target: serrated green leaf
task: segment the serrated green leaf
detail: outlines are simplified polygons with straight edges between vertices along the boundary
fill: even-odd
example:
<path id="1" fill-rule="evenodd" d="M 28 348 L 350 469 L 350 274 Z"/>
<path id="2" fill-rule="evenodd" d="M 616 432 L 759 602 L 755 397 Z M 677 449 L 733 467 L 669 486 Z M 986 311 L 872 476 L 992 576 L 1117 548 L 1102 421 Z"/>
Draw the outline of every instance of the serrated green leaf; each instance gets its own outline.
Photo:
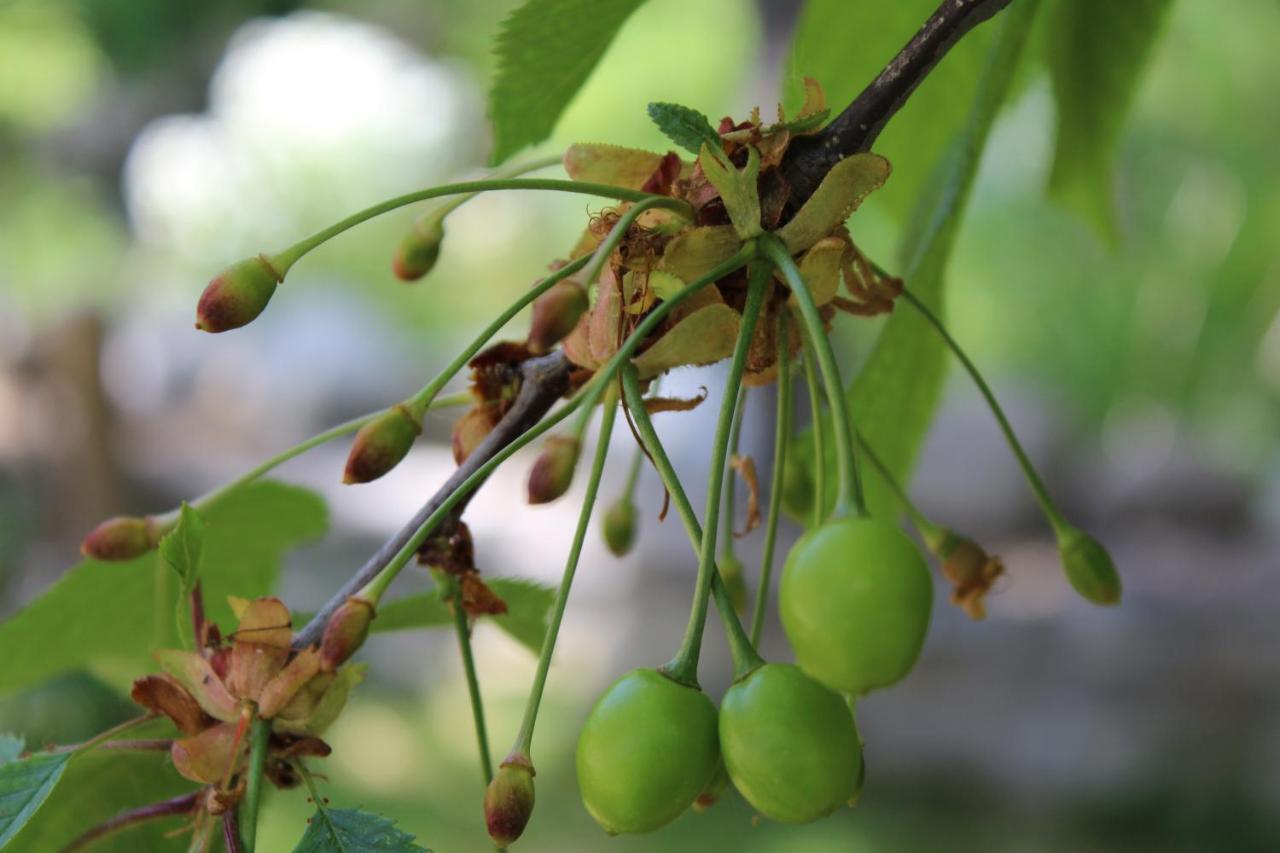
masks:
<path id="1" fill-rule="evenodd" d="M 620 27 L 644 0 L 528 0 L 508 16 L 497 37 L 498 71 L 490 93 L 489 108 L 494 130 L 493 164 L 501 163 L 518 150 L 547 138 L 564 110 L 600 60 Z"/>
<path id="2" fill-rule="evenodd" d="M 485 582 L 507 604 L 508 613 L 483 619 L 491 621 L 535 653 L 541 648 L 550 611 L 554 601 L 554 590 L 548 586 L 520 578 L 496 578 Z M 448 625 L 452 625 L 452 615 L 436 591 L 432 590 L 397 599 L 380 606 L 371 627 L 373 633 Z"/>
<path id="3" fill-rule="evenodd" d="M 776 232 L 792 254 L 808 248 L 824 237 L 828 236 L 836 226 L 845 221 L 870 193 L 882 187 L 890 176 L 891 166 L 885 158 L 872 153 L 857 153 L 838 162 L 826 175 L 817 189 L 791 220 Z"/>
<path id="4" fill-rule="evenodd" d="M 5 848 L 34 816 L 48 798 L 61 778 L 73 753 L 41 753 L 0 766 L 0 849 Z"/>
<path id="5" fill-rule="evenodd" d="M 638 149 L 607 144 L 577 143 L 569 147 L 563 157 L 564 170 L 572 180 L 640 189 L 661 165 L 664 155 Z"/>
<path id="6" fill-rule="evenodd" d="M 718 141 L 713 144 L 703 144 L 700 153 L 700 164 L 708 180 L 718 191 L 737 234 L 743 240 L 751 239 L 762 233 L 760 204 L 757 185 L 760 167 L 760 156 L 754 147 L 748 147 L 748 160 L 743 169 L 739 170 L 724 157 Z"/>
<path id="7" fill-rule="evenodd" d="M 358 809 L 329 809 L 317 801 L 317 811 L 310 820 L 302 838 L 294 849 L 294 853 L 426 853 L 426 849 L 417 844 L 414 837 L 400 829 L 389 819 Z"/>
<path id="8" fill-rule="evenodd" d="M 903 252 L 905 286 L 940 315 L 946 267 L 981 155 L 995 117 L 1008 92 L 1037 4 L 1026 2 L 1015 4 L 1002 14 L 979 89 L 963 134 L 956 139 L 933 173 L 906 236 Z M 905 482 L 928 429 L 941 392 L 947 364 L 947 350 L 927 323 L 905 304 L 899 304 L 884 327 L 864 367 L 845 394 L 858 429 L 899 479 Z M 871 512 L 882 515 L 896 511 L 893 496 L 878 478 L 870 474 L 863 477 Z M 795 459 L 812 473 L 812 435 L 806 431 L 797 444 Z M 826 465 L 834 479 L 834 446 L 828 441 Z"/>
<path id="9" fill-rule="evenodd" d="M 695 154 L 701 154 L 704 144 L 723 157 L 722 142 L 719 135 L 706 116 L 695 109 L 678 104 L 663 102 L 649 103 L 647 110 L 650 117 L 660 131 L 676 144 Z"/>
<path id="10" fill-rule="evenodd" d="M 705 365 L 714 363 L 730 356 L 738 336 L 741 318 L 737 311 L 722 303 L 714 303 L 694 311 L 661 336 L 653 345 L 632 361 L 641 379 L 650 379 L 676 367 Z"/>
<path id="11" fill-rule="evenodd" d="M 153 669 L 151 631 L 141 629 L 158 621 L 171 626 L 177 591 L 158 586 L 157 576 L 168 578 L 156 552 L 125 562 L 83 561 L 52 585 L 46 592 L 0 626 L 0 692 L 16 690 L 63 672 L 102 665 L 122 667 L 133 676 Z M 207 615 L 228 630 L 236 623 L 225 598 L 230 595 L 252 598 L 268 594 L 274 590 L 284 552 L 303 541 L 319 537 L 327 527 L 325 503 L 310 491 L 265 480 L 238 490 L 207 510 L 201 574 L 204 585 Z"/>
<path id="12" fill-rule="evenodd" d="M 1051 192 L 1070 207 L 1093 221 L 1109 239 L 1115 236 L 1112 175 L 1119 137 L 1144 69 L 1171 4 L 1169 0 L 1056 0 L 1050 11 L 1048 57 L 1058 115 L 1054 161 L 1050 179 Z"/>
<path id="13" fill-rule="evenodd" d="M 18 759 L 25 747 L 25 739 L 11 733 L 0 734 L 0 767 Z"/>
<path id="14" fill-rule="evenodd" d="M 160 558 L 164 565 L 174 572 L 179 579 L 183 590 L 188 591 L 193 587 L 198 576 L 200 560 L 202 555 L 205 525 L 199 513 L 183 501 L 180 511 L 178 524 L 161 539 L 158 548 Z"/>
<path id="15" fill-rule="evenodd" d="M 804 102 L 804 76 L 815 78 L 825 91 L 827 100 L 838 112 L 850 102 L 912 36 L 938 5 L 937 0 L 895 0 L 891 2 L 850 2 L 846 0 L 806 0 L 793 39 L 787 66 L 785 102 L 791 113 Z M 876 203 L 898 216 L 906 216 L 949 141 L 961 130 L 982 69 L 992 24 L 983 24 L 957 44 L 911 95 L 875 143 L 874 149 L 894 164 L 895 178 L 876 196 Z"/>
<path id="16" fill-rule="evenodd" d="M 193 791 L 195 785 L 179 776 L 163 753 L 100 750 L 77 756 L 66 769 L 55 792 L 16 838 L 10 849 L 17 851 L 59 851 L 86 830 L 120 813 Z M 187 849 L 190 835 L 169 836 L 189 819 L 185 815 L 149 821 L 96 841 L 90 849 L 95 853 L 181 852 Z"/>

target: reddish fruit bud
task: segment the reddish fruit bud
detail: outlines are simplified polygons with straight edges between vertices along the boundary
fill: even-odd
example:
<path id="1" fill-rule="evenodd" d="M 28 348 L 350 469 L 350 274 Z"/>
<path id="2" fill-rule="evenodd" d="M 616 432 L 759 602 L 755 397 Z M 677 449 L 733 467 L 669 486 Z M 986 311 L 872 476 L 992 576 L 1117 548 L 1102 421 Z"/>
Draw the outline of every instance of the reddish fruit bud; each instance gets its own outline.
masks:
<path id="1" fill-rule="evenodd" d="M 1119 603 L 1122 589 L 1118 573 L 1109 554 L 1097 540 L 1078 529 L 1071 528 L 1059 537 L 1059 550 L 1064 570 L 1073 588 L 1084 598 L 1098 605 L 1110 605 Z"/>
<path id="2" fill-rule="evenodd" d="M 528 500 L 530 504 L 541 504 L 551 502 L 563 495 L 571 484 L 579 453 L 579 443 L 575 438 L 558 436 L 547 441 L 541 454 L 534 464 L 528 480 Z"/>
<path id="3" fill-rule="evenodd" d="M 105 561 L 119 561 L 133 559 L 156 547 L 160 533 L 151 520 L 139 517 L 116 517 L 101 523 L 85 537 L 81 544 L 81 552 L 84 556 Z"/>
<path id="4" fill-rule="evenodd" d="M 603 517 L 603 535 L 607 546 L 614 555 L 620 557 L 629 553 L 634 543 L 637 524 L 637 514 L 635 506 L 627 497 L 623 497 L 610 506 Z"/>
<path id="5" fill-rule="evenodd" d="M 586 290 L 577 282 L 566 279 L 558 282 L 534 301 L 529 335 L 526 344 L 531 353 L 538 354 L 546 353 L 573 330 L 590 305 Z"/>
<path id="6" fill-rule="evenodd" d="M 404 404 L 397 404 L 363 426 L 357 433 L 352 445 L 344 471 L 344 484 L 366 483 L 381 477 L 397 465 L 407 454 L 421 430 L 421 424 L 412 415 Z"/>
<path id="7" fill-rule="evenodd" d="M 418 219 L 410 231 L 402 240 L 397 249 L 392 265 L 395 276 L 405 282 L 417 281 L 432 270 L 437 262 L 444 237 L 443 218 L 448 213 L 448 208 L 439 210 L 430 211 Z"/>
<path id="8" fill-rule="evenodd" d="M 531 816 L 535 803 L 534 769 L 527 755 L 523 753 L 512 753 L 502 764 L 487 788 L 484 799 L 484 806 L 487 829 L 492 840 L 498 847 L 505 847 L 515 842 L 522 834 Z"/>
<path id="9" fill-rule="evenodd" d="M 207 332 L 216 333 L 244 326 L 253 320 L 263 311 L 283 276 L 276 271 L 266 256 L 260 255 L 235 263 L 210 281 L 200 298 L 197 309 L 196 328 Z"/>
<path id="10" fill-rule="evenodd" d="M 350 658 L 363 644 L 369 632 L 371 623 L 376 615 L 375 605 L 365 599 L 352 596 L 339 606 L 327 622 L 322 638 L 320 667 L 322 671 L 332 671 Z"/>

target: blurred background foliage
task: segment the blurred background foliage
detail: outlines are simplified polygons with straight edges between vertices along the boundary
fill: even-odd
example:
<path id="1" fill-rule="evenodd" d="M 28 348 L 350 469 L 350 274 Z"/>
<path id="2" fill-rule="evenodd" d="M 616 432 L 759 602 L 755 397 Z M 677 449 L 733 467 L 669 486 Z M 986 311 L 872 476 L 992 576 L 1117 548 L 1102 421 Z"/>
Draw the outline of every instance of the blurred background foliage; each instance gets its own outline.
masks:
<path id="1" fill-rule="evenodd" d="M 999 547 L 1014 575 L 983 626 L 941 607 L 919 671 L 861 712 L 872 780 L 860 808 L 803 829 L 758 825 L 737 797 L 645 838 L 605 840 L 578 805 L 570 756 L 577 725 L 600 686 L 628 667 L 664 660 L 685 614 L 691 561 L 673 529 L 651 537 L 619 569 L 596 547 L 570 618 L 538 739 L 539 809 L 520 849 L 981 850 L 1272 850 L 1280 848 L 1280 674 L 1273 603 L 1280 592 L 1280 107 L 1279 6 L 1254 0 L 1172 4 L 1115 150 L 1110 226 L 1046 194 L 1055 143 L 1055 97 L 1046 69 L 1058 18 L 1044 14 L 986 154 L 949 274 L 949 324 L 992 378 L 1065 500 L 1112 544 L 1129 584 L 1121 611 L 1094 614 L 1062 593 L 1047 538 L 970 389 L 955 383 L 915 479 L 924 505 Z M 278 247 L 369 202 L 479 168 L 488 151 L 484 112 L 492 33 L 515 0 L 224 0 L 11 0 L 0 4 L 0 614 L 12 614 L 74 562 L 78 536 L 105 515 L 164 509 L 338 419 L 397 400 L 571 244 L 589 207 L 581 200 L 508 193 L 479 199 L 452 217 L 441 267 L 416 290 L 391 280 L 389 256 L 412 211 L 368 224 L 308 257 L 254 327 L 217 339 L 190 331 L 192 305 L 204 281 L 231 258 Z M 651 0 L 631 19 L 561 121 L 547 151 L 582 140 L 664 148 L 643 107 L 658 98 L 737 117 L 792 90 L 791 34 L 837 73 L 819 75 L 837 108 L 859 89 L 924 19 L 932 0 L 835 2 Z M 373 676 L 332 736 L 331 799 L 393 815 L 437 851 L 484 849 L 465 690 L 448 636 L 416 634 L 372 644 Z M 284 582 L 291 604 L 313 607 L 448 471 L 446 415 L 400 472 L 355 494 L 336 487 L 343 448 L 325 449 L 284 473 L 321 490 L 333 508 L 332 538 L 293 557 Z M 944 63 L 876 146 L 895 163 L 894 179 L 853 220 L 859 245 L 890 266 L 911 201 L 965 113 L 989 34 L 980 29 Z M 573 508 L 523 509 L 518 465 L 476 501 L 474 523 L 485 571 L 552 579 L 558 570 Z M 79 739 L 128 711 L 102 669 L 0 700 L 0 729 L 21 731 L 31 744 Z M 476 634 L 497 754 L 515 729 L 533 659 L 495 630 Z M 264 849 L 289 850 L 311 808 L 299 794 L 270 800 Z M 702 451 L 693 428 L 671 440 L 695 482 Z M 760 400 L 746 439 L 767 460 L 769 403 Z M 849 352 L 865 352 L 872 326 L 847 324 Z M 709 690 L 723 689 L 723 654 L 703 664 Z M 99 811 L 133 788 L 92 793 Z M 715 385 L 693 371 L 672 386 Z"/>

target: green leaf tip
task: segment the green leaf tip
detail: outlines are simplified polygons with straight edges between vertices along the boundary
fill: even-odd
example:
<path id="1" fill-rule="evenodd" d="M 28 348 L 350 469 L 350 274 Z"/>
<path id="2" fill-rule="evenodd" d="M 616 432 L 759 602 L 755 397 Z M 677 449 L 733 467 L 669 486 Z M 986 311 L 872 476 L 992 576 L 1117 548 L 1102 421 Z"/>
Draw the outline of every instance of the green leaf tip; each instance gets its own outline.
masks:
<path id="1" fill-rule="evenodd" d="M 665 102 L 654 102 L 649 104 L 647 110 L 650 117 L 661 132 L 679 146 L 695 154 L 700 154 L 704 144 L 710 146 L 713 151 L 721 151 L 722 142 L 719 135 L 706 116 L 695 109 L 677 104 Z"/>

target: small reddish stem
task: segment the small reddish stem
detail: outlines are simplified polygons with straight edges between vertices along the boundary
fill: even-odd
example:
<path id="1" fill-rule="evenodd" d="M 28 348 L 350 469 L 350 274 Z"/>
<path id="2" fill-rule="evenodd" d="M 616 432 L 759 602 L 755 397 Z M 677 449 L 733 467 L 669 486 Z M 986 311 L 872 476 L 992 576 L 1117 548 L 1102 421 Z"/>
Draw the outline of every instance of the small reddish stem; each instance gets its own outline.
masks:
<path id="1" fill-rule="evenodd" d="M 83 849 L 91 843 L 108 835 L 146 821 L 165 817 L 191 814 L 197 810 L 200 792 L 198 791 L 123 812 L 92 828 L 79 836 L 62 849 L 64 853 Z"/>

